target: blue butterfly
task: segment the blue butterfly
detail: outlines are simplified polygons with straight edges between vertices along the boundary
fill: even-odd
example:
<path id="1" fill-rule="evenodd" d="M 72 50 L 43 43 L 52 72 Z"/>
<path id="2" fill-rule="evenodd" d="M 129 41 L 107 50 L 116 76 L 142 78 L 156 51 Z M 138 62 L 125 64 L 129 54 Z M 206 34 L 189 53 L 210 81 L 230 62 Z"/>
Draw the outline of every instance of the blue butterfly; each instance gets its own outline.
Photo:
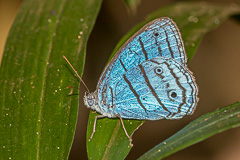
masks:
<path id="1" fill-rule="evenodd" d="M 102 114 L 95 117 L 94 127 L 90 139 L 94 136 L 97 118 L 107 117 L 112 118 L 119 117 L 125 132 L 131 142 L 131 138 L 126 131 L 122 118 L 127 119 L 149 120 L 170 119 L 179 119 L 186 115 L 191 115 L 195 110 L 198 100 L 198 89 L 194 78 L 191 71 L 187 67 L 187 58 L 180 32 L 175 23 L 170 18 L 164 17 L 153 20 L 143 27 L 130 38 L 124 44 L 118 51 L 106 67 L 101 75 L 95 92 L 91 93 L 86 93 L 84 97 L 84 103 L 87 107 L 97 111 L 97 112 Z"/>

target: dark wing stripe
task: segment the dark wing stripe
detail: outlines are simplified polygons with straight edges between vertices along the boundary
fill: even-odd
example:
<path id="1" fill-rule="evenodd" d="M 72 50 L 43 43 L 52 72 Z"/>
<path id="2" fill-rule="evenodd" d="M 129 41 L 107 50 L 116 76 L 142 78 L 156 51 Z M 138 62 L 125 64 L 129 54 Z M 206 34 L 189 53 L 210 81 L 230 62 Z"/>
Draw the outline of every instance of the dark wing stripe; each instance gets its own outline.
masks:
<path id="1" fill-rule="evenodd" d="M 177 29 L 175 30 L 172 29 L 172 27 L 169 28 L 172 30 L 174 37 L 176 40 L 179 52 L 179 57 L 181 57 L 181 63 L 185 65 L 184 61 L 183 63 L 182 55 L 180 51 L 180 49 L 177 37 L 176 36 L 175 31 L 176 31 L 179 37 L 179 39 L 180 37 L 181 39 L 180 34 Z M 171 26 L 172 25 L 176 28 L 178 27 L 176 25 L 172 23 L 167 22 L 165 22 Z M 180 45 L 183 45 L 183 44 L 180 43 Z M 183 47 L 184 46 L 182 46 L 182 47 Z M 174 58 L 174 57 L 173 56 L 173 58 Z"/>
<path id="2" fill-rule="evenodd" d="M 147 76 L 146 77 L 146 73 L 142 65 L 141 64 L 139 65 L 141 72 L 142 72 L 147 85 L 151 91 L 151 92 L 155 98 L 156 98 L 158 102 L 165 111 L 169 112 L 170 115 L 172 113 L 169 111 L 168 110 L 161 101 L 155 91 L 151 85 Z"/>
<path id="3" fill-rule="evenodd" d="M 113 97 L 114 99 L 113 94 L 112 87 L 109 87 L 111 91 L 112 100 L 112 104 L 111 108 L 113 108 L 114 104 L 113 103 Z"/>
<path id="4" fill-rule="evenodd" d="M 188 76 L 187 76 L 185 72 L 184 73 L 185 77 L 186 75 L 187 81 L 187 82 L 191 88 L 191 95 L 193 95 L 193 92 L 195 90 L 189 82 Z M 193 103 L 192 103 L 188 110 L 186 113 L 188 113 L 192 107 L 193 105 L 194 104 L 195 104 L 195 102 Z M 193 96 L 192 97 L 192 102 L 193 102 Z M 178 68 L 179 68 L 179 67 L 178 66 Z M 195 94 L 195 96 L 196 96 L 196 95 Z"/>
<path id="5" fill-rule="evenodd" d="M 148 60 L 147 52 L 146 51 L 144 47 L 144 45 L 141 39 L 141 37 L 139 37 L 139 41 L 143 52 L 145 56 L 145 59 Z"/>
<path id="6" fill-rule="evenodd" d="M 171 54 L 171 57 L 174 59 L 173 51 L 172 51 L 169 40 L 168 41 L 168 37 L 165 29 L 164 31 L 166 35 L 166 39 L 168 46 L 169 49 Z"/>
<path id="7" fill-rule="evenodd" d="M 119 59 L 120 63 L 121 64 L 125 71 L 126 72 L 127 72 L 127 68 L 126 70 L 125 66 L 122 61 L 120 57 Z"/>
<path id="8" fill-rule="evenodd" d="M 161 57 L 162 55 L 162 51 L 160 47 L 160 46 L 159 44 L 158 50 L 160 54 Z"/>
<path id="9" fill-rule="evenodd" d="M 136 93 L 136 92 L 131 84 L 131 83 L 127 78 L 125 74 L 123 74 L 124 79 L 127 83 L 129 85 L 130 89 L 134 94 L 137 99 L 137 100 L 140 105 L 145 111 L 147 114 L 146 109 L 142 103 L 139 98 L 141 97 Z"/>
<path id="10" fill-rule="evenodd" d="M 180 48 L 177 37 L 176 36 L 175 32 L 172 28 L 171 26 L 170 28 L 174 34 L 173 34 L 176 40 L 177 45 L 179 53 L 179 58 L 180 56 L 181 63 L 185 65 L 185 62 L 183 62 L 182 54 L 181 53 Z M 179 33 L 177 32 L 179 36 L 180 37 Z"/>
<path id="11" fill-rule="evenodd" d="M 178 108 L 178 112 L 177 113 L 173 113 L 172 116 L 172 117 L 176 114 L 177 114 L 181 112 L 181 109 L 184 104 L 186 104 L 186 89 L 179 83 L 178 79 L 179 79 L 175 74 L 173 71 L 173 69 L 171 69 L 169 64 L 165 62 L 163 63 L 166 64 L 171 73 L 175 79 L 178 86 L 182 89 L 183 93 L 183 103 L 180 104 Z"/>
<path id="12" fill-rule="evenodd" d="M 197 102 L 193 101 L 193 96 L 192 97 L 192 102 L 195 102 L 193 103 L 192 103 L 187 112 L 185 113 L 188 113 L 193 106 L 194 105 L 195 107 L 195 103 Z M 189 84 L 192 90 L 191 95 L 193 95 L 193 92 L 194 88 L 193 89 L 192 85 Z M 193 109 L 191 113 L 192 113 L 194 109 Z M 195 96 L 196 98 L 196 95 Z"/>
<path id="13" fill-rule="evenodd" d="M 191 84 L 189 83 L 189 79 L 187 75 L 186 74 L 186 72 L 182 73 L 185 75 L 187 79 L 187 82 L 191 88 L 191 95 L 193 95 L 193 92 L 195 90 Z M 193 105 L 194 104 L 195 106 L 195 101 L 194 103 L 193 102 L 186 113 L 188 113 L 192 107 Z M 180 69 L 177 65 L 176 67 L 180 70 Z M 192 103 L 193 101 L 193 96 L 192 97 Z M 195 94 L 195 96 L 196 96 L 196 95 Z"/>
<path id="14" fill-rule="evenodd" d="M 156 61 L 155 61 L 152 59 L 150 59 L 150 61 L 159 65 L 160 65 L 160 63 Z"/>
<path id="15" fill-rule="evenodd" d="M 159 56 L 162 56 L 162 51 L 160 45 L 161 47 L 160 43 L 159 46 L 157 42 L 158 37 L 156 37 L 155 40 L 155 45 L 159 47 L 157 48 L 159 52 Z"/>

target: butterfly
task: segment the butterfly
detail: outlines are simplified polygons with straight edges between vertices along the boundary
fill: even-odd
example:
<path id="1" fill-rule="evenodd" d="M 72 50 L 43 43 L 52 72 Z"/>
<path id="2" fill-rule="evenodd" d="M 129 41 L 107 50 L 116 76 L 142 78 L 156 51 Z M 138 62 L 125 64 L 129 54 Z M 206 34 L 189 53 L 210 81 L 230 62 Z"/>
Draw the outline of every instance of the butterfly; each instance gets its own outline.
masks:
<path id="1" fill-rule="evenodd" d="M 128 134 L 124 126 L 123 119 L 151 120 L 168 119 L 179 119 L 186 115 L 191 115 L 195 110 L 198 100 L 198 88 L 194 77 L 192 73 L 187 67 L 187 58 L 180 32 L 174 21 L 167 17 L 164 17 L 153 20 L 144 26 L 125 42 L 108 64 L 101 75 L 95 91 L 91 93 L 86 91 L 84 98 L 84 103 L 87 107 L 97 111 L 100 115 L 95 116 L 94 126 L 92 134 L 89 140 L 91 140 L 95 132 L 96 124 L 98 118 L 108 117 L 109 118 L 120 118 L 121 123 L 126 134 L 130 141 L 132 140 Z"/>

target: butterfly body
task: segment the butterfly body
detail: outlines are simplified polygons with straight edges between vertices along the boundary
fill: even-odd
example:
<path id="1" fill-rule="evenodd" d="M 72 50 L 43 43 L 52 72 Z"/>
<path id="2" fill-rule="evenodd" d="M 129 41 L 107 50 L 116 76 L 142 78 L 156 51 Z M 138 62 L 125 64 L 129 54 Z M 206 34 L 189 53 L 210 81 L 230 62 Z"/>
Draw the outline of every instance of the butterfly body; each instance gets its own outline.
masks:
<path id="1" fill-rule="evenodd" d="M 165 17 L 156 19 L 150 22 L 143 27 L 128 40 L 118 51 L 106 67 L 100 78 L 95 92 L 84 95 L 84 102 L 87 107 L 97 111 L 104 117 L 112 118 L 117 117 L 128 119 L 151 120 L 156 120 L 164 118 L 169 119 L 178 119 L 193 113 L 198 101 L 197 95 L 198 93 L 198 89 L 194 78 L 191 72 L 187 67 L 187 59 L 181 35 L 176 25 L 170 18 Z"/>

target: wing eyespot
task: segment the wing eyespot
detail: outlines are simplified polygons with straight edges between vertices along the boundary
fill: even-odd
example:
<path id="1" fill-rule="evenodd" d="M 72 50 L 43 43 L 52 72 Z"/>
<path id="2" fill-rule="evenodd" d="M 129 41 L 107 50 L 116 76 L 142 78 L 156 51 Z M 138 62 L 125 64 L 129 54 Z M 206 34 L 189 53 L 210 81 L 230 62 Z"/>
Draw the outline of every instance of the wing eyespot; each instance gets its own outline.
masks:
<path id="1" fill-rule="evenodd" d="M 157 67 L 156 69 L 155 67 L 155 73 L 159 75 L 162 74 L 163 70 L 161 67 Z"/>
<path id="2" fill-rule="evenodd" d="M 174 101 L 178 96 L 177 92 L 175 90 L 172 90 L 168 91 L 168 96 L 170 100 Z"/>
<path id="3" fill-rule="evenodd" d="M 157 36 L 155 37 L 159 36 L 159 33 L 154 33 L 154 36 Z"/>
<path id="4" fill-rule="evenodd" d="M 170 96 L 173 98 L 176 98 L 177 97 L 177 93 L 176 92 L 172 92 Z"/>

